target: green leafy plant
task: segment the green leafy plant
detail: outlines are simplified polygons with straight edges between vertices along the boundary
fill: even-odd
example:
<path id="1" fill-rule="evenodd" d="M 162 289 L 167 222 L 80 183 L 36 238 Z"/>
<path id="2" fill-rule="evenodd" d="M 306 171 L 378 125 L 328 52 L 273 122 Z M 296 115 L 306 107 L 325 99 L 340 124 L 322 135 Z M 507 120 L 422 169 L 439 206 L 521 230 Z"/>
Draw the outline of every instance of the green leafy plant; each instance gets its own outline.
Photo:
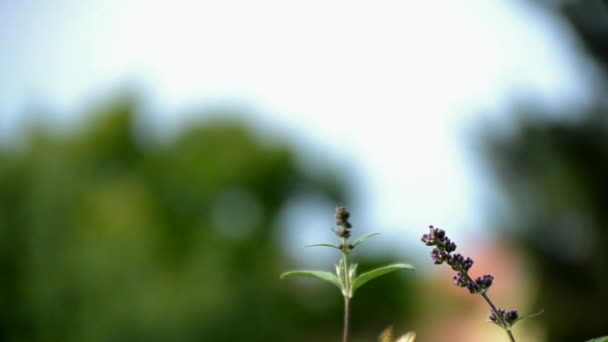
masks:
<path id="1" fill-rule="evenodd" d="M 357 273 L 357 263 L 350 263 L 349 256 L 353 249 L 379 233 L 372 233 L 364 235 L 351 244 L 349 240 L 351 236 L 351 230 L 352 226 L 348 220 L 350 216 L 350 212 L 345 207 L 336 206 L 336 223 L 339 228 L 334 232 L 342 241 L 337 245 L 329 244 L 325 243 L 312 245 L 307 247 L 324 247 L 333 248 L 341 251 L 342 256 L 335 268 L 335 274 L 330 272 L 314 270 L 300 270 L 285 272 L 279 277 L 282 279 L 293 276 L 300 276 L 316 278 L 329 283 L 337 287 L 341 292 L 344 298 L 344 315 L 343 342 L 347 342 L 349 338 L 350 303 L 356 291 L 369 281 L 376 278 L 400 269 L 404 269 L 415 270 L 412 265 L 401 263 L 397 263 L 377 268 L 359 275 Z"/>

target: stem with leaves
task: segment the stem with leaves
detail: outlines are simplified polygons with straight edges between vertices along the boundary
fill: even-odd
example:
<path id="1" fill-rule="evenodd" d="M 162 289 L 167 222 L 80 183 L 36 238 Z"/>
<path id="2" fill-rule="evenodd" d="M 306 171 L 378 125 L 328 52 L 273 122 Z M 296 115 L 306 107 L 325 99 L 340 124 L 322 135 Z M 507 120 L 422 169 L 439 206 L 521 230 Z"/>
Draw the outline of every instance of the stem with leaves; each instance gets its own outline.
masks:
<path id="1" fill-rule="evenodd" d="M 331 244 L 319 244 L 308 247 L 327 247 L 336 249 L 342 251 L 342 257 L 336 267 L 336 275 L 329 272 L 314 270 L 308 270 L 292 271 L 286 272 L 281 275 L 281 279 L 292 276 L 301 276 L 317 278 L 337 286 L 340 290 L 344 298 L 344 317 L 343 342 L 348 342 L 350 334 L 349 329 L 351 302 L 357 289 L 367 282 L 388 273 L 401 269 L 409 269 L 413 271 L 414 267 L 408 264 L 399 263 L 381 267 L 357 276 L 357 263 L 353 264 L 349 263 L 349 254 L 357 246 L 378 233 L 372 233 L 364 235 L 358 239 L 352 244 L 349 241 L 352 226 L 349 221 L 350 213 L 344 207 L 338 206 L 336 209 L 336 223 L 339 228 L 334 233 L 341 238 L 341 242 L 338 246 Z"/>

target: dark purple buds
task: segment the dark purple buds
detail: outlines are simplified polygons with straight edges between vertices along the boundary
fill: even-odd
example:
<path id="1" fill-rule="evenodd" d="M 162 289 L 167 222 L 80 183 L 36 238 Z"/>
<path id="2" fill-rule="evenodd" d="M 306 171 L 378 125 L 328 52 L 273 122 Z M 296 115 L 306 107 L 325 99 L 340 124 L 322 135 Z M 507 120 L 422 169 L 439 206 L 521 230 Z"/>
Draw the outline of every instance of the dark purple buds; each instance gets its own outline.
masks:
<path id="1" fill-rule="evenodd" d="M 519 317 L 517 310 L 513 310 L 505 312 L 505 310 L 499 308 L 496 313 L 492 310 L 490 310 L 489 318 L 491 322 L 492 322 L 502 327 L 503 323 L 501 321 L 501 317 L 507 325 L 507 328 L 512 326 L 517 320 Z M 501 316 L 499 318 L 497 314 Z"/>

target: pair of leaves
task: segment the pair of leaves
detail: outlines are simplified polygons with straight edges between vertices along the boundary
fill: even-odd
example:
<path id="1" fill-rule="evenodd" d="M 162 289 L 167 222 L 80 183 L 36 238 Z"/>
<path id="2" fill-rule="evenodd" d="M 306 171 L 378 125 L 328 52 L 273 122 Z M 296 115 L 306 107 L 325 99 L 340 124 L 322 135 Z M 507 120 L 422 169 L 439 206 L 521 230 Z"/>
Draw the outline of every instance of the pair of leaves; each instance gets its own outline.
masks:
<path id="1" fill-rule="evenodd" d="M 340 264 L 336 266 L 336 275 L 329 272 L 313 270 L 303 270 L 291 271 L 283 273 L 280 278 L 282 279 L 293 276 L 300 276 L 320 279 L 321 280 L 332 284 L 339 288 L 345 297 L 352 298 L 356 290 L 369 281 L 373 279 L 394 271 L 401 269 L 414 269 L 414 267 L 408 264 L 399 263 L 381 267 L 357 276 L 356 273 L 357 264 L 351 265 L 346 275 L 347 279 L 345 279 L 343 265 L 344 259 L 341 259 Z M 379 235 L 379 233 L 370 233 L 362 236 L 354 242 L 351 248 L 352 249 L 374 236 Z M 328 247 L 338 249 L 347 255 L 349 251 L 347 250 L 344 251 L 338 246 L 330 244 L 314 244 L 306 247 Z"/>
<path id="2" fill-rule="evenodd" d="M 358 245 L 364 242 L 368 239 L 374 236 L 379 235 L 379 233 L 370 233 L 362 236 L 353 243 L 352 248 L 353 249 Z M 341 250 L 338 246 L 331 244 L 322 243 L 320 244 L 309 245 L 305 247 L 327 247 L 334 248 L 340 250 Z"/>
<path id="3" fill-rule="evenodd" d="M 315 278 L 328 282 L 336 286 L 346 295 L 352 298 L 356 290 L 369 281 L 373 279 L 397 270 L 404 269 L 415 269 L 412 265 L 401 263 L 398 263 L 378 268 L 355 277 L 350 285 L 350 289 L 345 289 L 338 276 L 332 273 L 323 271 L 309 270 L 290 271 L 282 274 L 280 278 L 283 279 L 293 276 L 301 276 Z"/>

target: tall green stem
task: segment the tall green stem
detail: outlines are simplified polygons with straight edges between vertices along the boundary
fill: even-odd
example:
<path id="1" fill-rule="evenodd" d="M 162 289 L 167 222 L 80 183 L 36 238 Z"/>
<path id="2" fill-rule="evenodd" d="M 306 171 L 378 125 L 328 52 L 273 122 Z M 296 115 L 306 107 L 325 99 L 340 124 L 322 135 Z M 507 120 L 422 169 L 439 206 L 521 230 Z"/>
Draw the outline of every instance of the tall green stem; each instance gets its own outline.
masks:
<path id="1" fill-rule="evenodd" d="M 350 309 L 350 299 L 348 296 L 344 296 L 344 325 L 343 338 L 343 342 L 348 342 L 349 338 L 349 329 Z"/>
<path id="2" fill-rule="evenodd" d="M 343 342 L 348 342 L 349 338 L 349 331 L 350 309 L 350 280 L 349 276 L 348 249 L 348 242 L 346 238 L 342 239 L 343 250 L 342 248 L 343 258 L 343 267 L 344 295 L 344 323 L 343 338 Z"/>

